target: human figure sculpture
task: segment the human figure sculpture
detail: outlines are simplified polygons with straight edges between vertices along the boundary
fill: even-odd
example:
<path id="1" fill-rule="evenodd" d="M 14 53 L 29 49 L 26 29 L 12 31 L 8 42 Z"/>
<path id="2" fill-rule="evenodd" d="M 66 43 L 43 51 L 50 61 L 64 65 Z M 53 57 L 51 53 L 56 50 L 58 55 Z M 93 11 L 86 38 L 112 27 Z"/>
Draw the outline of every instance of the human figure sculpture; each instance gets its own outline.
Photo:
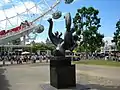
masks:
<path id="1" fill-rule="evenodd" d="M 52 18 L 48 19 L 48 21 L 50 25 L 49 24 L 49 29 L 48 33 L 49 37 L 52 42 L 56 47 L 55 54 L 54 52 L 54 56 L 65 56 L 65 50 L 71 50 L 72 51 L 77 45 L 76 40 L 77 42 L 78 36 L 77 35 L 73 35 L 73 34 L 75 30 L 74 28 L 71 28 L 71 17 L 70 13 L 67 13 L 64 18 L 65 18 L 66 27 L 66 31 L 64 35 L 64 39 L 61 38 L 62 34 L 61 32 L 60 35 L 58 31 L 54 34 L 52 33 L 53 23 L 52 19 L 50 19 Z"/>

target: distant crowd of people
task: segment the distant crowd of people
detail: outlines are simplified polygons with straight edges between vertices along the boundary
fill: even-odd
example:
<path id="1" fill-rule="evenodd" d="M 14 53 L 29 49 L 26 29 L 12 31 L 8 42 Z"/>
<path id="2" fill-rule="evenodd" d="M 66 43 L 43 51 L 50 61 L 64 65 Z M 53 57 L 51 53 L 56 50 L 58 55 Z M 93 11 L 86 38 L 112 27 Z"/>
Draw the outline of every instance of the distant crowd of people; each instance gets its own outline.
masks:
<path id="1" fill-rule="evenodd" d="M 4 66 L 6 61 L 10 61 L 12 65 L 13 64 L 15 63 L 19 64 L 23 64 L 23 62 L 29 63 L 28 62 L 32 63 L 36 63 L 36 61 L 42 62 L 43 61 L 48 62 L 49 60 L 49 56 L 47 55 L 41 55 L 34 54 L 30 55 L 1 55 L 0 57 L 0 61 L 4 62 L 3 63 Z"/>
<path id="2" fill-rule="evenodd" d="M 94 54 L 86 53 L 88 54 L 84 53 L 82 53 L 79 55 L 82 60 L 88 59 L 101 60 L 101 59 L 104 60 L 109 60 L 116 61 L 120 62 L 120 53 L 92 53 Z"/>

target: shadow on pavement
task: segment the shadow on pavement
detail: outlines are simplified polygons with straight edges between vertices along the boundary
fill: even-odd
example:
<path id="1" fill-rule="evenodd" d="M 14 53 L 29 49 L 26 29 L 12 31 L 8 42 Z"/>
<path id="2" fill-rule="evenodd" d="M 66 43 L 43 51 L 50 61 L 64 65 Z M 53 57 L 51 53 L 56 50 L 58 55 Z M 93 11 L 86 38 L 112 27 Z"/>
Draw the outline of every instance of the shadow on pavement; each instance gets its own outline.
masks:
<path id="1" fill-rule="evenodd" d="M 6 75 L 5 77 L 4 73 L 6 69 L 5 69 L 1 67 L 0 68 L 0 90 L 11 90 L 9 88 L 10 86 L 8 80 L 6 80 Z"/>
<path id="2" fill-rule="evenodd" d="M 40 89 L 45 90 L 120 90 L 120 86 L 114 87 L 116 86 L 105 86 L 97 84 L 89 84 L 83 85 L 81 84 L 77 84 L 76 87 L 64 89 L 57 89 L 53 87 L 49 84 L 43 84 L 39 86 L 42 88 Z"/>

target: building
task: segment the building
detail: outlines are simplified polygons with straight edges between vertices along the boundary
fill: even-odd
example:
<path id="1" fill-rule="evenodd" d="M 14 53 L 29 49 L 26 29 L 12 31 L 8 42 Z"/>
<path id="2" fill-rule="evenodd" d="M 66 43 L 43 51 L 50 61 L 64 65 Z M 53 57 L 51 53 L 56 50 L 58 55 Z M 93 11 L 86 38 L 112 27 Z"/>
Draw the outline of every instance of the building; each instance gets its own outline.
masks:
<path id="1" fill-rule="evenodd" d="M 105 43 L 104 47 L 101 47 L 101 53 L 110 52 L 112 52 L 117 51 L 117 50 L 114 43 L 108 43 L 110 42 L 106 40 Z"/>

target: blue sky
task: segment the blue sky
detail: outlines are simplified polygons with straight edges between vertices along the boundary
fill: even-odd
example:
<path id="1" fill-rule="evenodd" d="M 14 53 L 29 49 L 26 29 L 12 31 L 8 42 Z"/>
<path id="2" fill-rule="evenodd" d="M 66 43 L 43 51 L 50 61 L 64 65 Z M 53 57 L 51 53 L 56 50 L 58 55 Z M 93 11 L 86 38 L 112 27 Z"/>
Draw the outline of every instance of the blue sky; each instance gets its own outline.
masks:
<path id="1" fill-rule="evenodd" d="M 99 10 L 99 16 L 101 19 L 101 28 L 99 28 L 100 33 L 104 34 L 106 36 L 104 37 L 108 37 L 105 39 L 111 39 L 112 36 L 116 29 L 115 27 L 116 23 L 120 18 L 120 14 L 119 10 L 120 6 L 120 0 L 77 0 L 73 3 L 68 5 L 66 4 L 63 3 L 65 2 L 61 2 L 58 8 L 60 8 L 58 9 L 64 13 L 70 12 L 73 18 L 75 16 L 77 9 L 83 7 L 83 6 L 88 7 L 92 7 L 90 6 L 94 7 L 94 8 Z M 60 18 L 64 20 L 62 21 L 59 22 L 59 19 L 58 22 L 55 22 L 54 29 L 53 31 L 60 30 L 58 31 L 64 32 L 65 30 L 64 19 L 62 18 L 64 17 Z M 48 33 L 46 31 L 42 33 L 41 33 L 40 37 L 44 37 L 44 39 L 46 35 L 44 36 L 45 33 Z"/>
<path id="2" fill-rule="evenodd" d="M 106 37 L 110 37 L 105 39 L 111 39 L 112 36 L 116 29 L 115 28 L 116 23 L 120 18 L 120 10 L 119 12 L 120 4 L 120 0 L 76 0 L 71 4 L 66 4 L 65 5 L 64 0 L 60 0 L 63 1 L 57 6 L 59 7 L 57 7 L 59 11 L 62 11 L 63 15 L 60 19 L 56 20 L 54 20 L 54 25 L 53 32 L 57 31 L 57 30 L 64 33 L 65 31 L 65 24 L 63 16 L 68 12 L 70 12 L 72 16 L 72 18 L 75 16 L 77 9 L 83 7 L 83 6 L 88 7 L 92 7 L 90 6 L 94 7 L 94 8 L 99 10 L 99 16 L 101 19 L 101 28 L 99 28 L 100 33 L 104 34 Z M 49 25 L 47 21 L 48 18 L 50 17 L 51 13 L 50 14 L 42 19 L 42 21 L 38 21 L 45 26 L 45 28 L 44 32 L 43 32 L 39 34 L 38 35 L 36 40 L 37 42 L 44 41 L 45 41 L 48 36 L 48 29 Z M 12 0 L 4 0 L 3 1 L 9 2 L 5 5 L 7 6 L 2 6 L 6 9 L 11 8 L 10 3 L 8 3 Z M 19 1 L 27 1 L 25 0 L 13 0 L 11 1 L 16 2 L 17 2 L 17 6 Z M 26 0 L 29 1 L 36 1 L 36 2 L 39 0 Z M 48 2 L 53 1 L 55 0 L 47 0 Z M 1 0 L 0 2 L 2 2 Z M 1 6 L 0 8 L 1 10 Z M 21 8 L 20 10 L 22 10 Z"/>

